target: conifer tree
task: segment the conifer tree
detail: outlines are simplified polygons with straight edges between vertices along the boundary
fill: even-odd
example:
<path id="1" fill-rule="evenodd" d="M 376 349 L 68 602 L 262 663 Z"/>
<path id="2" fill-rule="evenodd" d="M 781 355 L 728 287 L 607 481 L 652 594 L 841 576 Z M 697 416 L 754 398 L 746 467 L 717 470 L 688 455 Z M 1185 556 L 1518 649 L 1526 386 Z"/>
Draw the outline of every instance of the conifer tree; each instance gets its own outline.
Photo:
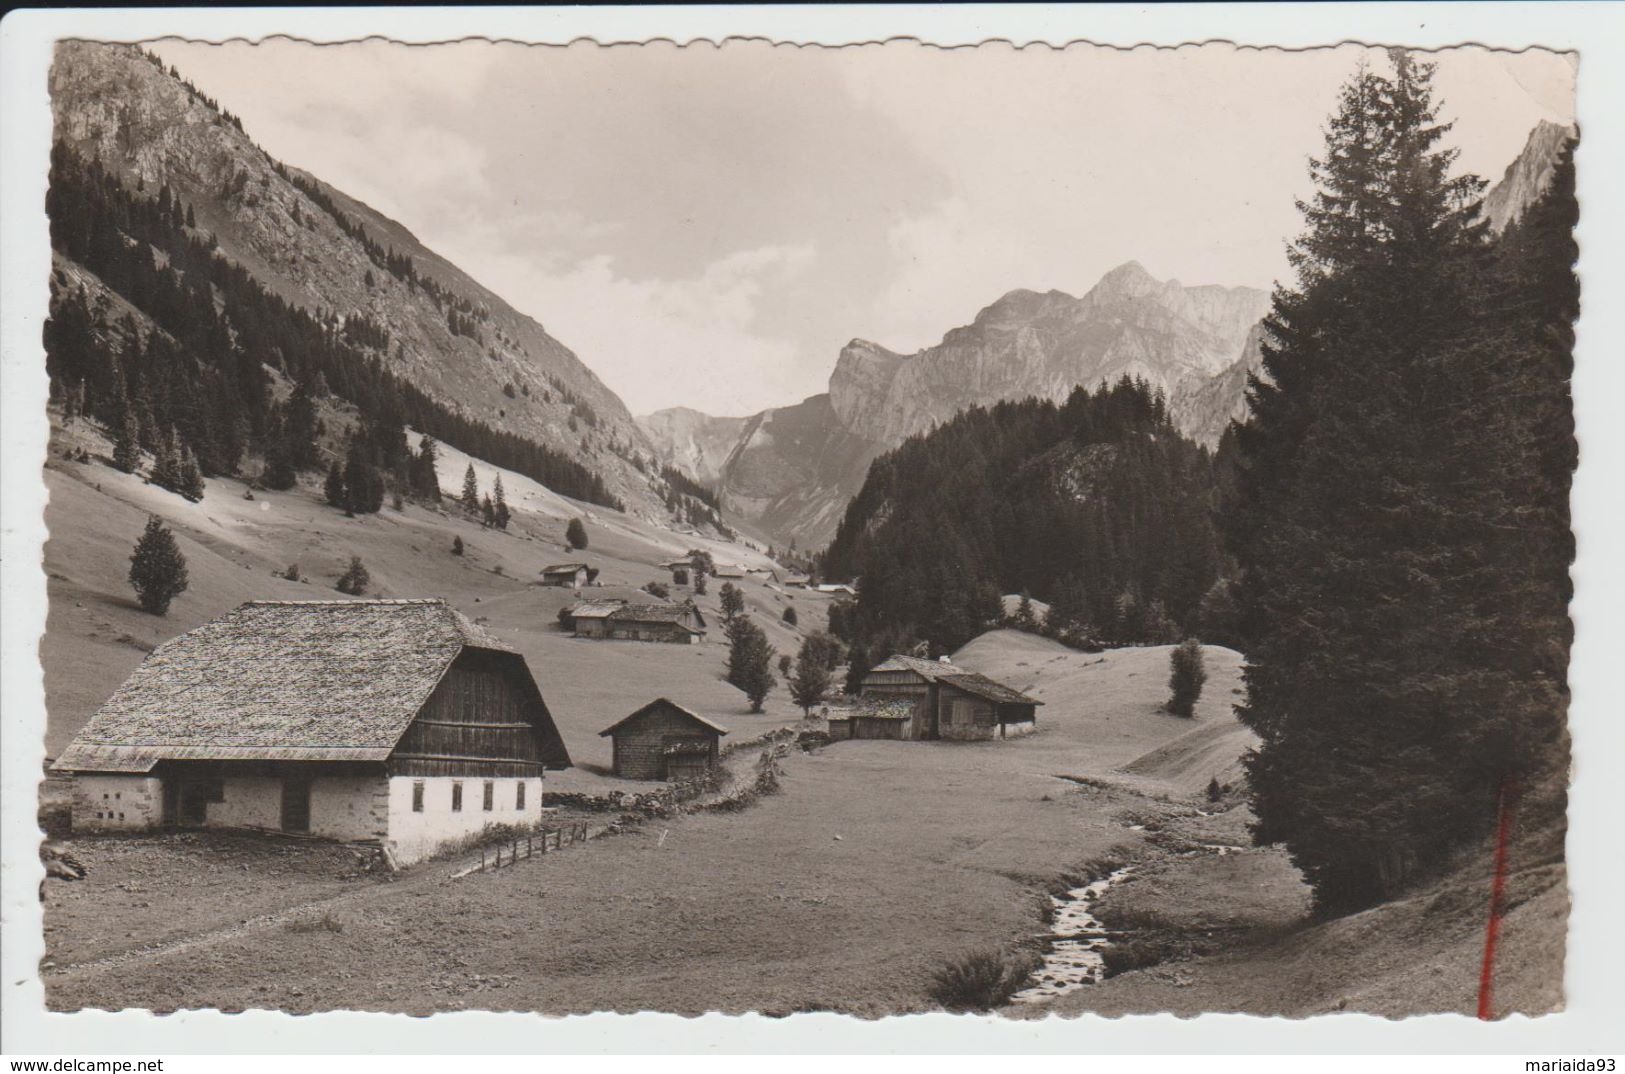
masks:
<path id="1" fill-rule="evenodd" d="M 822 702 L 829 687 L 830 677 L 829 669 L 819 653 L 809 651 L 809 640 L 804 642 L 795 662 L 795 669 L 788 685 L 792 700 L 809 716 L 811 710 Z"/>
<path id="2" fill-rule="evenodd" d="M 747 617 L 739 614 L 728 621 L 725 628 L 729 644 L 726 670 L 728 682 L 744 692 L 751 704 L 751 712 L 760 712 L 765 698 L 776 682 L 772 669 L 773 650 L 764 631 Z"/>
<path id="3" fill-rule="evenodd" d="M 347 503 L 347 493 L 342 465 L 336 459 L 330 466 L 324 484 L 324 495 L 329 505 L 340 508 L 345 508 Z"/>
<path id="4" fill-rule="evenodd" d="M 1166 706 L 1170 713 L 1187 718 L 1194 716 L 1194 706 L 1200 696 L 1207 677 L 1203 648 L 1198 640 L 1191 637 L 1170 651 L 1170 698 Z"/>
<path id="5" fill-rule="evenodd" d="M 741 615 L 744 609 L 744 599 L 742 591 L 730 582 L 725 582 L 719 591 L 720 605 L 724 619 L 730 621 Z"/>
<path id="6" fill-rule="evenodd" d="M 577 550 L 582 550 L 588 547 L 588 535 L 581 518 L 572 518 L 566 528 L 566 540 L 570 548 Z"/>
<path id="7" fill-rule="evenodd" d="M 481 502 L 481 516 L 482 524 L 487 527 L 491 527 L 495 525 L 496 513 L 491 495 L 487 492 Z"/>
<path id="8" fill-rule="evenodd" d="M 1275 295 L 1262 374 L 1249 385 L 1249 422 L 1237 428 L 1238 472 L 1231 546 L 1241 568 L 1237 592 L 1248 646 L 1247 703 L 1237 712 L 1261 739 L 1247 766 L 1258 841 L 1284 843 L 1326 912 L 1360 907 L 1406 889 L 1426 866 L 1491 824 L 1501 780 L 1531 759 L 1524 729 L 1561 707 L 1561 663 L 1546 656 L 1567 637 L 1549 613 L 1542 624 L 1559 635 L 1535 641 L 1523 613 L 1542 592 L 1549 608 L 1567 599 L 1553 571 L 1537 582 L 1517 561 L 1556 531 L 1533 505 L 1566 494 L 1566 470 L 1538 475 L 1529 468 L 1530 405 L 1516 386 L 1558 374 L 1523 370 L 1508 351 L 1504 307 L 1495 295 L 1494 253 L 1476 216 L 1480 179 L 1450 175 L 1456 152 L 1439 144 L 1450 128 L 1435 117 L 1430 66 L 1396 51 L 1390 76 L 1361 69 L 1345 88 L 1328 132 L 1326 156 L 1310 167 L 1317 194 L 1302 206 L 1307 229 L 1292 250 L 1297 285 Z"/>
<path id="9" fill-rule="evenodd" d="M 500 473 L 495 477 L 492 495 L 492 521 L 498 529 L 506 529 L 511 519 L 511 512 L 505 500 L 505 493 Z"/>
<path id="10" fill-rule="evenodd" d="M 476 474 L 471 461 L 465 471 L 460 500 L 464 509 L 472 513 L 478 511 L 480 507 L 480 496 Z"/>
<path id="11" fill-rule="evenodd" d="M 798 624 L 798 615 L 794 606 L 786 606 L 783 610 L 781 617 L 783 622 L 787 625 L 793 627 Z"/>
<path id="12" fill-rule="evenodd" d="M 1013 625 L 1015 629 L 1032 633 L 1036 633 L 1039 626 L 1030 595 L 1027 591 L 1023 589 L 1013 620 Z"/>
<path id="13" fill-rule="evenodd" d="M 140 464 L 139 428 L 135 416 L 126 406 L 115 426 L 116 432 L 112 456 L 113 466 L 126 473 L 134 473 Z"/>
<path id="14" fill-rule="evenodd" d="M 167 435 L 159 445 L 149 479 L 152 483 L 170 491 L 180 491 L 182 487 L 182 460 L 175 430 L 172 425 Z"/>
<path id="15" fill-rule="evenodd" d="M 178 486 L 176 490 L 185 498 L 193 502 L 199 502 L 203 498 L 205 486 L 196 457 L 189 446 L 182 445 L 177 474 Z"/>
<path id="16" fill-rule="evenodd" d="M 359 556 L 352 556 L 346 570 L 336 582 L 335 587 L 340 592 L 353 596 L 364 595 L 370 583 L 370 575 Z"/>
<path id="17" fill-rule="evenodd" d="M 161 616 L 166 614 L 174 598 L 187 589 L 189 582 L 186 561 L 171 531 L 164 527 L 156 515 L 150 516 L 144 532 L 137 542 L 132 553 L 129 580 L 143 609 L 152 614 Z"/>

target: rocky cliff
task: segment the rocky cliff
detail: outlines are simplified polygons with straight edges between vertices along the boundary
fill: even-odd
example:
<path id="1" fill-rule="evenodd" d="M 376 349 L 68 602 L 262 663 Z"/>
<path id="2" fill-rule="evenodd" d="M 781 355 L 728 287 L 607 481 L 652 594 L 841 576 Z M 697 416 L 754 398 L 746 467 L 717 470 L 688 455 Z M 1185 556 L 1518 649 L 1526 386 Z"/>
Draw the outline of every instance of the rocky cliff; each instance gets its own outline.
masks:
<path id="1" fill-rule="evenodd" d="M 652 444 L 621 402 L 572 351 L 476 281 L 423 245 L 407 228 L 314 177 L 272 160 L 227 112 L 149 54 L 130 46 L 73 41 L 59 44 L 49 79 L 56 137 L 100 163 L 128 186 L 154 193 L 165 187 L 194 210 L 196 229 L 267 288 L 290 303 L 336 320 L 361 314 L 388 332 L 387 366 L 443 404 L 482 422 L 564 452 L 596 472 L 629 510 L 652 519 L 664 516 L 661 481 L 633 464 L 633 458 L 654 453 Z"/>
<path id="2" fill-rule="evenodd" d="M 1546 190 L 1559 154 L 1568 142 L 1579 137 L 1576 127 L 1542 121 L 1531 132 L 1524 148 L 1483 200 L 1483 211 L 1493 230 L 1499 233 L 1517 219 Z"/>

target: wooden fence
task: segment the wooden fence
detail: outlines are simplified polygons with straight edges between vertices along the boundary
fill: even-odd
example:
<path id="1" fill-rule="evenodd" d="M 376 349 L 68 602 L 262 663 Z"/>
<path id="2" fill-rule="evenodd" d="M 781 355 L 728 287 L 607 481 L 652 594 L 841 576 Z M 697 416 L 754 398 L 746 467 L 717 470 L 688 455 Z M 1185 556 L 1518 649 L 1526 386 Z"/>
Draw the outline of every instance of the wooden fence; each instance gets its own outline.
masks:
<path id="1" fill-rule="evenodd" d="M 498 844 L 494 847 L 482 847 L 478 869 L 468 870 L 481 872 L 514 865 L 540 854 L 544 855 L 587 840 L 589 828 L 588 822 L 578 822 L 558 829 L 544 829 L 538 832 L 515 838 L 506 844 Z"/>

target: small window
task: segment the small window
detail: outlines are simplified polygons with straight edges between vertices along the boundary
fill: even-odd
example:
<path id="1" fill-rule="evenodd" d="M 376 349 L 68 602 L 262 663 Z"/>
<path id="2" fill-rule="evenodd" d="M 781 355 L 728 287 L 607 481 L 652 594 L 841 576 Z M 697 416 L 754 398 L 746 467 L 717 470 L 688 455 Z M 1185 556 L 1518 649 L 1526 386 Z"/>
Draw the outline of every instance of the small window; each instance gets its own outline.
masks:
<path id="1" fill-rule="evenodd" d="M 425 785 L 423 781 L 414 781 L 412 788 L 412 811 L 420 813 L 424 811 L 424 805 Z"/>
<path id="2" fill-rule="evenodd" d="M 494 810 L 494 781 L 490 780 L 486 780 L 483 784 L 483 809 L 488 812 Z"/>
<path id="3" fill-rule="evenodd" d="M 452 783 L 452 799 L 451 810 L 458 813 L 462 810 L 463 790 L 463 786 L 460 781 Z"/>
<path id="4" fill-rule="evenodd" d="M 525 781 L 521 780 L 516 783 L 515 806 L 516 810 L 523 811 L 526 806 L 526 786 Z"/>

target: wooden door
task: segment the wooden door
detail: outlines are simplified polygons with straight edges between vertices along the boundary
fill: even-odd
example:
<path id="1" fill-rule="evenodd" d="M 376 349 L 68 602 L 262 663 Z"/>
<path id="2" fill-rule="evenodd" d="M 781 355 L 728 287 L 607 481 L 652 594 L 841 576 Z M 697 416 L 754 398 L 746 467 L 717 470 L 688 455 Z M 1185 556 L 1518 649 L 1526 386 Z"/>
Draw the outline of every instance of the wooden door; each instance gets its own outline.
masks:
<path id="1" fill-rule="evenodd" d="M 308 776 L 291 774 L 283 777 L 281 793 L 281 830 L 288 832 L 304 833 L 310 831 L 310 814 L 311 781 Z"/>

